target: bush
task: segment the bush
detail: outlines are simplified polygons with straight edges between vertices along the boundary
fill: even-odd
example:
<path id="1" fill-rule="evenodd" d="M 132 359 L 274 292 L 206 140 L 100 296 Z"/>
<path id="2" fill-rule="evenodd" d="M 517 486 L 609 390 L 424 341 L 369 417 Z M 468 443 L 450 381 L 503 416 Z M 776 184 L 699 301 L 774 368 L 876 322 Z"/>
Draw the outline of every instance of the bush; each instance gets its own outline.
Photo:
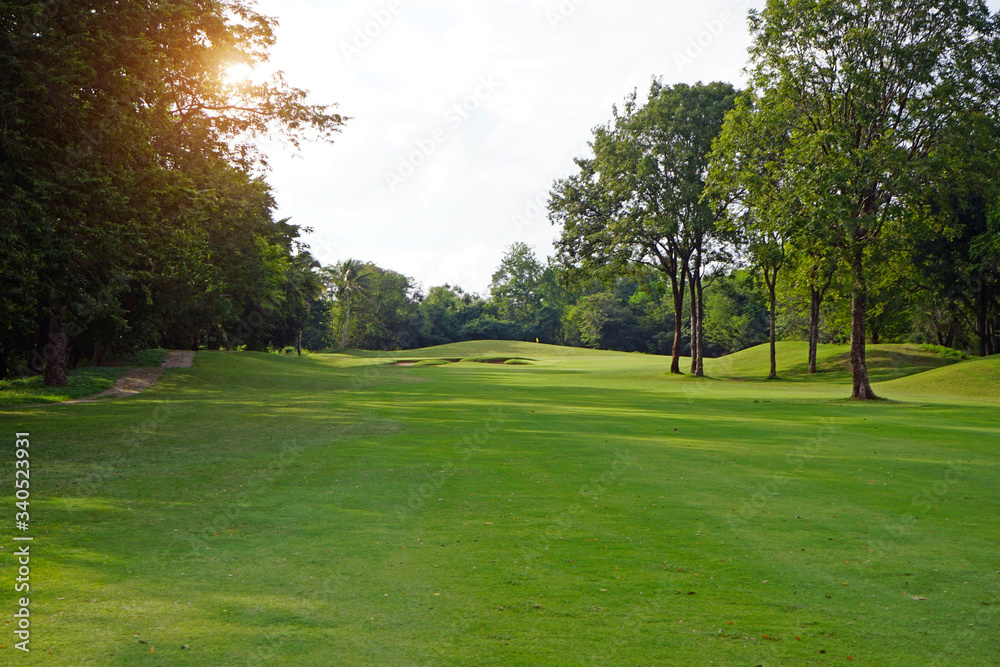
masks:
<path id="1" fill-rule="evenodd" d="M 920 349 L 923 351 L 935 354 L 941 358 L 955 360 L 964 360 L 969 358 L 970 356 L 961 351 L 939 345 L 923 344 Z"/>

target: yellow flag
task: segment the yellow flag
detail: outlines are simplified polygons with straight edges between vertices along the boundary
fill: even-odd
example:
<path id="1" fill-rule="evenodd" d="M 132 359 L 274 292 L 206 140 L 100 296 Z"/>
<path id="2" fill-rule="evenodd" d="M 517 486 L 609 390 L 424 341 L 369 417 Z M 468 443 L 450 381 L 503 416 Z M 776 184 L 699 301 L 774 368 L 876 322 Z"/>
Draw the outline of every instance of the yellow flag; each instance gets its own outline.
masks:
<path id="1" fill-rule="evenodd" d="M 539 340 L 536 336 L 536 344 L 540 343 L 539 342 Z"/>

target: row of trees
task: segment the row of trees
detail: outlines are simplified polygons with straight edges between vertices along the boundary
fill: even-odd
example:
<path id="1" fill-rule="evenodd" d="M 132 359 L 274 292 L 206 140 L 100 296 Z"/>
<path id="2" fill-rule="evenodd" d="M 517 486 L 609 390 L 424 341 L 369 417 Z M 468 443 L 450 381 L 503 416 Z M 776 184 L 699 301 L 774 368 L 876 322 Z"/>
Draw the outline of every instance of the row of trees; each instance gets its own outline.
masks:
<path id="1" fill-rule="evenodd" d="M 693 372 L 700 375 L 704 319 L 703 278 L 706 268 L 721 263 L 748 265 L 768 289 L 772 377 L 781 275 L 792 272 L 810 288 L 810 366 L 814 368 L 821 306 L 834 282 L 849 285 L 853 397 L 875 399 L 867 377 L 865 340 L 881 324 L 871 296 L 881 288 L 909 289 L 898 274 L 909 276 L 940 308 L 952 334 L 962 316 L 972 319 L 982 355 L 997 352 L 1000 199 L 993 176 L 997 172 L 1000 134 L 1000 18 L 991 15 L 982 1 L 808 0 L 793 3 L 769 0 L 763 12 L 750 11 L 752 44 L 748 89 L 738 94 L 727 83 L 666 87 L 655 81 L 644 106 L 633 95 L 608 125 L 594 129 L 593 156 L 577 160 L 578 173 L 554 184 L 550 218 L 563 229 L 559 247 L 564 264 L 611 280 L 649 265 L 671 282 L 675 321 L 672 372 L 679 373 L 680 331 L 686 285 L 690 291 Z"/>
<path id="2" fill-rule="evenodd" d="M 619 279 L 609 286 L 595 280 L 572 284 L 571 272 L 553 261 L 543 263 L 527 245 L 516 242 L 507 251 L 493 277 L 489 294 L 482 296 L 452 285 L 435 286 L 425 292 L 410 278 L 375 265 L 349 260 L 321 271 L 327 290 L 313 305 L 314 316 L 306 328 L 304 343 L 307 348 L 405 349 L 468 340 L 494 339 L 530 341 L 616 350 L 669 354 L 674 337 L 672 312 L 669 307 L 669 286 L 654 270 Z M 742 273 L 729 277 L 723 276 L 709 288 L 710 303 L 719 305 L 718 311 L 731 318 L 736 330 L 729 330 L 730 322 L 718 322 L 708 339 L 711 355 L 724 354 L 760 342 L 766 332 L 764 308 L 750 277 Z M 688 323 L 683 321 L 680 336 L 685 353 L 691 343 Z"/>
<path id="3" fill-rule="evenodd" d="M 0 1 L 0 199 L 0 375 L 44 371 L 47 384 L 66 383 L 65 365 L 85 355 L 100 366 L 111 348 L 216 346 L 229 343 L 265 346 L 297 339 L 297 329 L 322 286 L 306 247 L 298 241 L 301 228 L 274 218 L 275 203 L 262 176 L 267 160 L 254 148 L 257 137 L 279 134 L 294 145 L 306 138 L 330 139 L 344 120 L 329 108 L 306 103 L 306 93 L 287 84 L 279 73 L 265 82 L 229 81 L 226 73 L 235 65 L 253 66 L 265 62 L 273 40 L 273 21 L 253 11 L 248 1 L 83 2 Z"/>
<path id="4" fill-rule="evenodd" d="M 586 276 L 552 258 L 542 262 L 528 245 L 519 242 L 509 247 L 494 275 L 489 293 L 480 296 L 446 284 L 424 291 L 410 278 L 375 265 L 350 260 L 322 270 L 325 293 L 313 303 L 311 321 L 305 326 L 305 347 L 316 350 L 337 348 L 404 349 L 468 340 L 501 339 L 670 355 L 678 338 L 682 357 L 692 354 L 692 301 L 697 291 L 686 290 L 680 330 L 675 332 L 674 294 L 669 278 L 659 269 L 635 263 L 619 277 Z M 817 289 L 814 265 L 798 262 L 791 255 L 781 271 L 770 280 L 752 265 L 715 262 L 699 277 L 702 283 L 699 318 L 704 356 L 717 357 L 768 341 L 773 324 L 775 340 L 812 340 L 818 343 L 848 343 L 851 337 L 851 283 L 847 271 L 830 270 Z M 904 256 L 892 270 L 884 270 L 870 288 L 867 336 L 874 342 L 928 343 L 974 351 L 978 343 L 974 320 L 949 313 L 941 293 L 927 287 L 923 270 Z"/>

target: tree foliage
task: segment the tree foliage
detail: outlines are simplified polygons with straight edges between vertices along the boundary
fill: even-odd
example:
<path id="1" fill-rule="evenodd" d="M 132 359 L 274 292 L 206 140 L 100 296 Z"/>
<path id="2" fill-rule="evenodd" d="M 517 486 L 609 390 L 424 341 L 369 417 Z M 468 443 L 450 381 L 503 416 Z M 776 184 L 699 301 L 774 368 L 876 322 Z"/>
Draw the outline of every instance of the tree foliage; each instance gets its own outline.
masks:
<path id="1" fill-rule="evenodd" d="M 203 344 L 280 296 L 294 255 L 298 227 L 273 220 L 274 201 L 260 175 L 267 159 L 254 148 L 257 138 L 279 134 L 294 145 L 310 136 L 328 140 L 345 120 L 328 107 L 306 103 L 306 93 L 287 84 L 280 72 L 265 82 L 229 82 L 226 71 L 234 64 L 261 65 L 274 41 L 273 22 L 242 1 L 173 0 L 145 2 L 0 2 L 0 24 L 6 39 L 0 40 L 0 177 L 5 195 L 0 201 L 3 234 L 0 359 L 8 373 L 18 358 L 32 366 L 47 359 L 52 381 L 59 382 L 67 350 L 90 344 L 97 360 L 102 347 L 126 348 L 153 342 Z"/>
<path id="2" fill-rule="evenodd" d="M 645 105 L 640 105 L 635 93 L 627 99 L 621 112 L 615 107 L 613 122 L 594 129 L 593 158 L 576 160 L 580 172 L 555 183 L 550 204 L 550 219 L 563 229 L 557 245 L 561 260 L 567 265 L 611 279 L 642 265 L 661 271 L 670 280 L 675 314 L 672 372 L 679 373 L 684 298 L 692 256 L 699 253 L 715 225 L 716 213 L 702 198 L 710 148 L 736 95 L 731 85 L 723 83 L 666 86 L 654 80 Z"/>
<path id="3" fill-rule="evenodd" d="M 716 153 L 724 175 L 719 177 L 731 192 L 749 191 L 755 200 L 769 203 L 774 182 L 779 184 L 777 202 L 783 210 L 794 209 L 802 235 L 819 240 L 850 268 L 852 287 L 852 372 L 855 398 L 874 398 L 864 365 L 870 254 L 888 239 L 906 237 L 926 222 L 918 200 L 929 175 L 929 157 L 946 131 L 972 110 L 985 109 L 995 101 L 998 81 L 997 21 L 982 2 L 962 0 L 796 0 L 769 0 L 763 12 L 751 11 L 750 89 L 729 119 Z M 763 163 L 747 150 L 743 136 L 787 138 L 776 159 L 768 160 L 763 180 L 757 168 Z M 770 206 L 759 206 L 759 215 L 766 216 Z"/>
<path id="4" fill-rule="evenodd" d="M 541 300 L 538 288 L 542 280 L 544 268 L 535 255 L 533 250 L 525 243 L 519 242 L 509 246 L 497 270 L 493 274 L 490 289 L 491 297 L 498 307 L 502 317 L 516 321 L 527 321 L 541 306 Z"/>

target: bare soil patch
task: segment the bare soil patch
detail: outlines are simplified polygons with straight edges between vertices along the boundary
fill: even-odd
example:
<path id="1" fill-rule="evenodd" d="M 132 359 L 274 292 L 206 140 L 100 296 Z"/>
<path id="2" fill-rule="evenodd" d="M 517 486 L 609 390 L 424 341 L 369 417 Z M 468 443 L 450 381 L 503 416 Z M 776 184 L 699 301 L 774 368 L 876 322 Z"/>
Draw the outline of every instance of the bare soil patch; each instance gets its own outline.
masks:
<path id="1" fill-rule="evenodd" d="M 154 385 L 161 376 L 166 368 L 187 368 L 192 366 L 195 353 L 194 351 L 169 351 L 161 367 L 143 367 L 130 369 L 116 381 L 115 386 L 91 397 L 65 402 L 69 404 L 93 403 L 105 398 L 121 398 L 136 395 Z"/>

